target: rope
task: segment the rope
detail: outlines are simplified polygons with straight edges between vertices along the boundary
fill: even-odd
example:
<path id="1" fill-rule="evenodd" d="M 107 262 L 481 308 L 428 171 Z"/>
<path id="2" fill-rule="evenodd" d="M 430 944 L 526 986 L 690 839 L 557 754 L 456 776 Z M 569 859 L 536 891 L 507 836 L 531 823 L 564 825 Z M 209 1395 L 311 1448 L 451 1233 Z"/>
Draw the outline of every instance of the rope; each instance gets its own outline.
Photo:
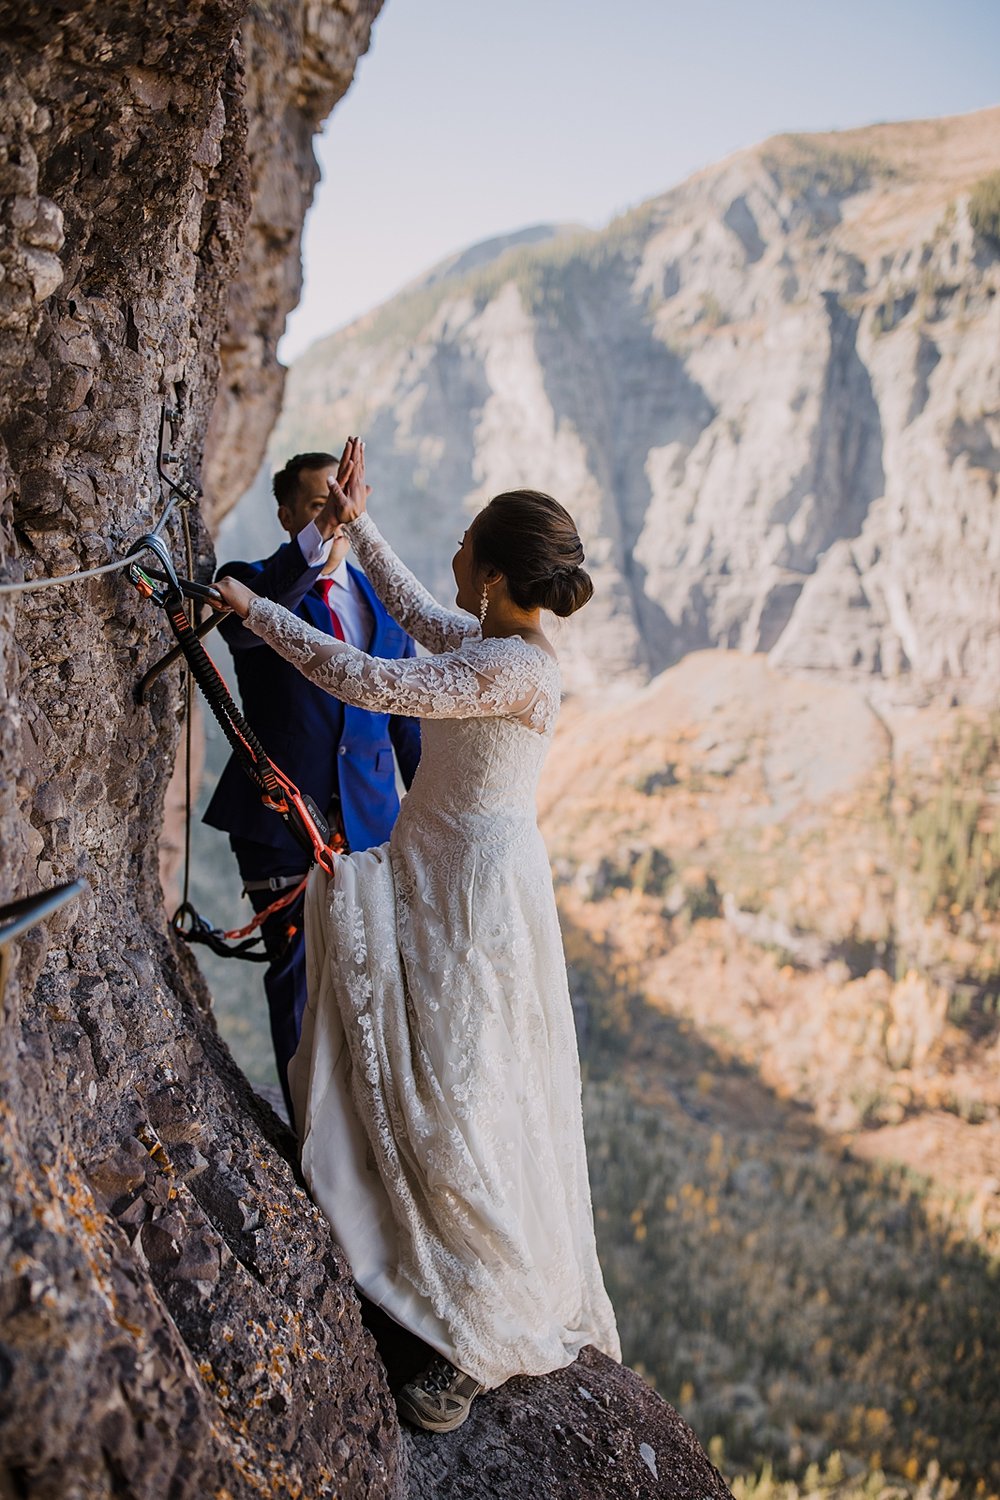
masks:
<path id="1" fill-rule="evenodd" d="M 17 594 L 39 591 L 48 587 L 80 582 L 116 571 L 126 567 L 136 560 L 133 555 L 122 558 L 98 567 L 68 574 L 41 578 L 23 582 L 7 583 L 0 583 L 0 595 Z M 172 496 L 155 526 L 152 535 L 160 535 L 178 501 L 176 496 Z"/>
<path id="2" fill-rule="evenodd" d="M 184 866 L 182 907 L 189 905 L 189 893 L 191 850 L 192 783 L 191 776 L 192 744 L 193 678 L 190 669 L 185 668 L 185 811 Z M 193 576 L 193 547 L 189 517 L 186 508 L 181 511 L 188 579 Z M 190 626 L 195 627 L 195 607 L 193 599 L 188 605 L 188 618 Z"/>
<path id="3" fill-rule="evenodd" d="M 0 584 L 0 594 L 28 593 L 44 589 L 50 586 L 82 581 L 121 569 L 134 559 L 126 558 L 96 568 L 60 576 L 43 578 L 22 583 Z"/>

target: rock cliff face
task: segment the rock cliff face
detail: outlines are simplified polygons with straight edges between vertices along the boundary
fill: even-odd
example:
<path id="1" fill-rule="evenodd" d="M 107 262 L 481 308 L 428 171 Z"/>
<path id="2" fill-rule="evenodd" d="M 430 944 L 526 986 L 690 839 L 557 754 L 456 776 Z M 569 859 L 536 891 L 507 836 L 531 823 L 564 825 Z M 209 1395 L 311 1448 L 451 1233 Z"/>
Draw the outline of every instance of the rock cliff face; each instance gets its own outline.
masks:
<path id="1" fill-rule="evenodd" d="M 963 117 L 820 136 L 779 138 L 729 159 L 593 235 L 566 235 L 540 248 L 507 250 L 485 267 L 434 277 L 310 350 L 294 366 L 274 456 L 357 426 L 368 432 L 380 516 L 420 571 L 448 589 L 443 562 L 462 517 L 495 490 L 522 483 L 550 488 L 579 515 L 598 585 L 597 598 L 563 643 L 574 685 L 655 674 L 692 650 L 714 645 L 770 652 L 775 663 L 879 680 L 894 697 L 945 690 L 971 700 L 991 694 L 1000 666 L 1000 524 L 996 502 L 1000 451 L 1000 261 L 997 240 L 972 231 L 969 192 L 1000 165 L 1000 109 Z"/>
<path id="2" fill-rule="evenodd" d="M 312 149 L 312 136 L 349 86 L 357 57 L 367 47 L 369 31 L 382 0 L 312 0 L 275 0 L 250 7 L 240 32 L 246 71 L 247 152 L 251 205 L 239 268 L 228 289 L 225 330 L 220 344 L 220 386 L 211 421 L 204 477 L 210 525 L 216 523 L 249 487 L 263 459 L 265 443 L 280 409 L 286 371 L 274 354 L 287 317 L 301 294 L 301 229 L 319 175 Z"/>
<path id="3" fill-rule="evenodd" d="M 0 1038 L 0 1491 L 37 1500 L 104 1497 L 386 1496 L 404 1493 L 406 1459 L 387 1382 L 339 1250 L 294 1178 L 291 1140 L 242 1079 L 217 1035 L 198 971 L 164 928 L 157 873 L 157 837 L 183 704 L 176 672 L 162 677 L 142 707 L 133 701 L 134 682 L 168 645 L 163 619 L 117 573 L 89 582 L 0 600 L 3 688 L 0 704 L 0 901 L 82 875 L 87 892 L 18 942 L 2 999 Z M 376 0 L 246 6 L 242 0 L 0 3 L 3 79 L 0 89 L 0 579 L 67 573 L 121 556 L 162 510 L 154 461 L 161 403 L 179 411 L 177 442 L 193 481 L 210 422 L 216 440 L 210 464 L 220 508 L 260 456 L 240 427 L 236 399 L 245 393 L 261 441 L 280 383 L 270 351 L 296 284 L 296 241 L 310 185 L 308 130 L 346 84 L 377 9 Z M 669 1495 L 726 1493 L 688 1431 L 629 1374 L 601 1361 L 582 1378 L 595 1395 L 589 1429 L 548 1472 L 548 1494 L 600 1495 L 594 1475 L 612 1468 L 624 1494 L 646 1493 L 657 1460 Z M 460 1442 L 412 1452 L 410 1494 L 478 1494 L 468 1466 L 490 1453 L 491 1495 L 506 1494 L 499 1455 L 510 1450 L 509 1482 L 519 1484 L 544 1430 L 580 1403 L 562 1376 L 526 1432 L 508 1402 L 487 1402 Z M 196 505 L 188 512 L 196 564 L 211 566 L 205 519 Z M 265 131 L 262 112 L 278 99 L 284 130 Z M 165 535 L 179 561 L 184 547 L 176 516 Z M 213 419 L 221 355 L 225 386 Z"/>
<path id="4" fill-rule="evenodd" d="M 132 702 L 134 680 L 165 646 L 163 624 L 119 576 L 2 601 L 3 898 L 81 874 L 88 894 L 21 942 L 6 989 L 0 1047 L 2 1094 L 0 1449 L 5 1491 L 32 1496 L 183 1495 L 399 1491 L 400 1467 L 394 1415 L 343 1261 L 274 1142 L 280 1139 L 218 1043 L 199 976 L 164 933 L 154 855 L 165 781 L 173 760 L 180 703 L 176 676 L 162 680 L 145 708 Z M 106 562 L 151 525 L 161 508 L 154 466 L 160 402 L 177 406 L 184 453 L 200 453 L 216 389 L 218 345 L 250 206 L 239 3 L 211 0 L 193 6 L 101 4 L 3 7 L 3 112 L 2 453 L 4 574 L 8 579 Z M 197 553 L 208 549 L 197 512 L 192 512 Z"/>

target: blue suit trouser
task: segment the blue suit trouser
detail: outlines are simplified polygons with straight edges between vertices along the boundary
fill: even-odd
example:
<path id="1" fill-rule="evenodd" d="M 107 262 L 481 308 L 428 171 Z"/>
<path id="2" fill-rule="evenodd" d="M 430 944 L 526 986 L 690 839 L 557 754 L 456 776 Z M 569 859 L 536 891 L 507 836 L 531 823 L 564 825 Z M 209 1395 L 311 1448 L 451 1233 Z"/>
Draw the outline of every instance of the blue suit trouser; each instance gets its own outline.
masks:
<path id="1" fill-rule="evenodd" d="M 269 961 L 264 974 L 264 981 L 276 1067 L 291 1124 L 295 1124 L 287 1076 L 288 1065 L 298 1046 L 307 999 L 303 896 L 264 922 L 261 931 Z M 230 841 L 243 881 L 254 881 L 304 874 L 309 862 L 305 853 L 287 853 L 269 846 L 230 835 Z M 267 889 L 247 892 L 256 913 L 278 900 L 282 893 Z"/>

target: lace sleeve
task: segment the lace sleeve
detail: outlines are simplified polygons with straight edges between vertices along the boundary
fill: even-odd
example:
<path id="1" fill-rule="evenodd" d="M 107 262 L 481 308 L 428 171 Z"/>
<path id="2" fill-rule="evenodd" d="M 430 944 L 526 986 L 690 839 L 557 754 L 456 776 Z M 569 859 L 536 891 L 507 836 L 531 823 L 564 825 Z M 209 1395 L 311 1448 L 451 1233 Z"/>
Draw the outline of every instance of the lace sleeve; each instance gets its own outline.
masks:
<path id="1" fill-rule="evenodd" d="M 480 636 L 479 626 L 472 616 L 443 608 L 395 554 L 366 512 L 344 528 L 361 563 L 379 598 L 393 617 L 409 634 L 429 651 L 437 653 L 455 649 L 467 638 Z"/>
<path id="2" fill-rule="evenodd" d="M 471 641 L 455 651 L 422 658 L 385 659 L 373 657 L 314 628 L 272 601 L 254 598 L 245 625 L 317 685 L 347 703 L 367 709 L 420 718 L 512 718 L 539 732 L 546 732 L 554 720 L 559 698 L 558 669 L 554 660 L 519 637 Z"/>

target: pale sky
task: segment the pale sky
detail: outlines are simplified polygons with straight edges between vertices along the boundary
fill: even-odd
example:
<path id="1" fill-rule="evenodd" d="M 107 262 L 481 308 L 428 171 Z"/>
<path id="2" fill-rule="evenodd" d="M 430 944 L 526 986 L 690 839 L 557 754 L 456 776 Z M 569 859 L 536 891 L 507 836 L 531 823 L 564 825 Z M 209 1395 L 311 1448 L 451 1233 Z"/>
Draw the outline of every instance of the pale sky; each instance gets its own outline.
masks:
<path id="1" fill-rule="evenodd" d="M 310 343 L 383 301 L 437 261 L 484 238 L 541 222 L 578 222 L 599 228 L 618 212 L 675 185 L 694 171 L 774 133 L 848 128 L 880 121 L 963 113 L 1000 102 L 1000 0 L 599 0 L 387 0 L 350 91 L 334 112 L 317 147 L 323 174 L 304 239 L 305 290 L 278 352 L 287 364 Z"/>

